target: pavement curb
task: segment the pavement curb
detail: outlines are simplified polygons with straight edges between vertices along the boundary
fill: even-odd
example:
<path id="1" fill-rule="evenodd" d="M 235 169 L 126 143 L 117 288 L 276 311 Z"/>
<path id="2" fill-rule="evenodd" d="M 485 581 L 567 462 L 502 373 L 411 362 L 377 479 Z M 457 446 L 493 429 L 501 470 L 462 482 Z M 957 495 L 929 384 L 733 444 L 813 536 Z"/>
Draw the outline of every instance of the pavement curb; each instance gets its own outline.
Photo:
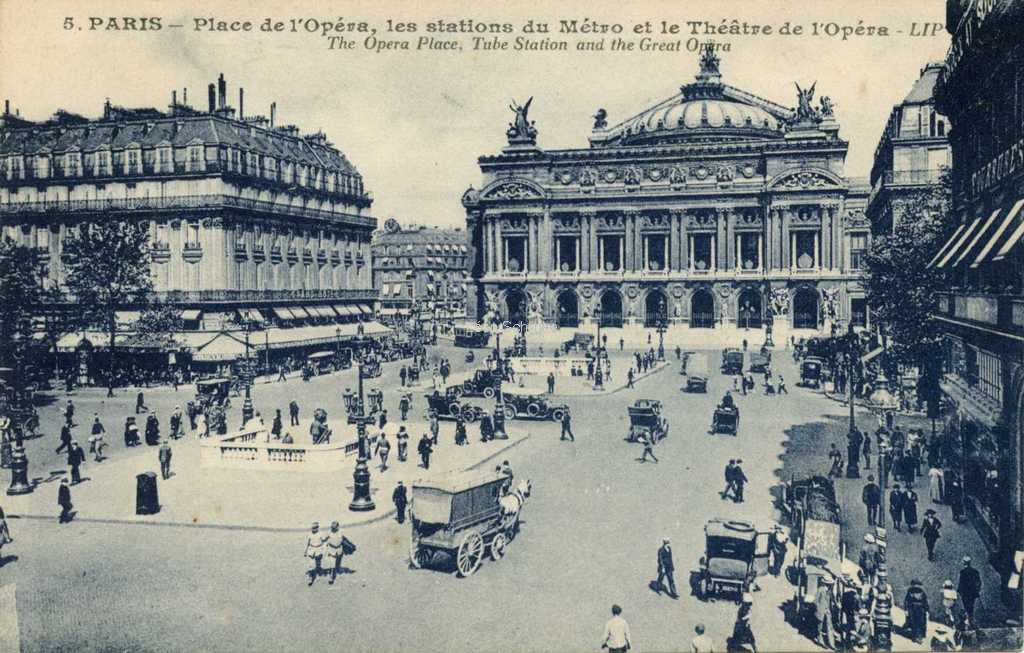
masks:
<path id="1" fill-rule="evenodd" d="M 258 526 L 231 524 L 194 523 L 174 521 L 146 521 L 112 518 L 101 518 L 75 517 L 71 523 L 108 524 L 180 528 L 221 529 L 219 530 L 277 533 L 304 533 L 309 529 L 301 528 Z M 527 432 L 523 437 L 512 442 L 477 462 L 464 468 L 463 471 L 475 469 L 489 462 L 498 456 L 526 441 L 532 436 Z M 393 517 L 396 512 L 395 508 L 368 519 L 343 525 L 347 529 L 367 526 L 384 520 Z M 15 519 L 27 519 L 45 521 L 51 521 L 57 518 L 52 515 L 44 515 L 28 513 L 8 513 L 6 518 Z"/>

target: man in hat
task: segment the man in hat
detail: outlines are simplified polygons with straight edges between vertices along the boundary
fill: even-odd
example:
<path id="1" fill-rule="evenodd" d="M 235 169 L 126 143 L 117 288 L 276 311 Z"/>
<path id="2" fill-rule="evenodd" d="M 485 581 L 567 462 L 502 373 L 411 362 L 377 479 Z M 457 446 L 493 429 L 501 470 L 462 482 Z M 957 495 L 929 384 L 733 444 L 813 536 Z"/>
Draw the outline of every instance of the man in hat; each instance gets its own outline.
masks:
<path id="1" fill-rule="evenodd" d="M 713 653 L 714 649 L 713 641 L 709 636 L 705 634 L 705 627 L 702 623 L 698 623 L 693 630 L 697 634 L 692 638 L 690 649 L 691 653 Z"/>
<path id="2" fill-rule="evenodd" d="M 431 438 L 425 433 L 421 437 L 420 441 L 418 444 L 418 452 L 421 457 L 421 463 L 424 469 L 429 469 L 430 456 L 433 449 Z"/>
<path id="3" fill-rule="evenodd" d="M 959 594 L 954 588 L 953 582 L 948 579 L 944 581 L 942 590 L 943 620 L 946 625 L 953 626 L 957 623 L 956 616 L 954 612 L 959 598 Z"/>
<path id="4" fill-rule="evenodd" d="M 81 482 L 80 469 L 80 465 L 84 463 L 86 459 L 85 453 L 74 439 L 72 441 L 67 456 L 67 463 L 70 467 L 71 479 L 71 484 L 77 484 Z"/>
<path id="5" fill-rule="evenodd" d="M 320 532 L 318 522 L 313 522 L 310 533 L 307 537 L 307 542 L 305 551 L 305 555 L 310 561 L 307 573 L 308 577 L 308 585 L 311 586 L 320 574 L 322 567 L 322 561 L 326 539 L 323 533 Z"/>
<path id="6" fill-rule="evenodd" d="M 928 599 L 920 580 L 914 579 L 907 591 L 904 601 L 904 607 L 906 614 L 904 629 L 912 640 L 920 644 L 925 637 L 929 610 Z"/>
<path id="7" fill-rule="evenodd" d="M 869 525 L 874 526 L 878 525 L 878 513 L 881 500 L 881 491 L 878 485 L 874 481 L 873 475 L 869 475 L 868 480 L 862 491 L 862 501 L 865 505 L 867 510 L 867 520 Z M 869 439 L 864 440 L 869 442 Z"/>
<path id="8" fill-rule="evenodd" d="M 861 606 L 860 601 L 859 592 L 852 576 L 849 574 L 843 573 L 839 601 L 843 619 L 842 629 L 848 643 L 853 640 L 853 635 L 856 625 L 856 616 Z"/>
<path id="9" fill-rule="evenodd" d="M 833 627 L 832 606 L 832 591 L 833 581 L 829 576 L 823 575 L 819 580 L 814 602 L 814 611 L 818 626 L 817 642 L 822 646 L 831 649 L 835 647 L 832 633 Z"/>
<path id="10" fill-rule="evenodd" d="M 896 531 L 901 531 L 901 527 L 903 515 L 903 492 L 899 484 L 894 484 L 892 491 L 890 492 L 889 503 L 889 510 L 893 525 Z"/>
<path id="11" fill-rule="evenodd" d="M 344 555 L 344 538 L 339 529 L 339 522 L 333 521 L 330 526 L 330 531 L 324 539 L 326 553 L 327 555 L 330 575 L 329 584 L 334 584 L 337 574 L 341 567 L 342 560 Z"/>
<path id="12" fill-rule="evenodd" d="M 170 477 L 170 470 L 172 454 L 171 448 L 167 440 L 163 438 L 158 453 L 158 459 L 160 464 L 162 480 L 168 480 Z"/>
<path id="13" fill-rule="evenodd" d="M 392 497 L 396 510 L 396 521 L 400 524 L 404 523 L 406 507 L 408 503 L 407 489 L 400 479 L 393 493 Z"/>
<path id="14" fill-rule="evenodd" d="M 930 651 L 954 651 L 959 650 L 956 643 L 951 629 L 943 624 L 936 627 L 935 632 L 930 642 Z"/>
<path id="15" fill-rule="evenodd" d="M 436 410 L 431 410 L 429 414 L 429 425 L 432 443 L 435 447 L 439 441 L 439 419 Z"/>
<path id="16" fill-rule="evenodd" d="M 942 526 L 941 522 L 937 519 L 935 510 L 929 508 L 925 512 L 925 517 L 922 523 L 921 530 L 922 535 L 925 541 L 928 553 L 928 561 L 934 561 L 934 550 L 937 540 L 941 537 L 940 533 Z"/>
<path id="17" fill-rule="evenodd" d="M 571 426 L 571 414 L 569 410 L 564 410 L 561 421 L 561 433 L 560 440 L 570 440 L 574 442 L 575 438 Z"/>
<path id="18" fill-rule="evenodd" d="M 99 417 L 98 413 L 94 413 L 94 421 L 92 426 L 90 439 L 91 449 L 95 456 L 95 461 L 99 462 L 103 460 L 103 450 L 106 446 L 104 439 L 105 429 Z"/>
<path id="19" fill-rule="evenodd" d="M 788 537 L 781 525 L 775 525 L 771 538 L 769 542 L 770 551 L 772 558 L 770 570 L 773 575 L 778 576 L 781 572 L 784 565 L 788 544 Z"/>
<path id="20" fill-rule="evenodd" d="M 407 459 L 407 451 L 409 435 L 405 426 L 400 426 L 396 436 L 398 456 L 398 460 L 404 463 Z"/>
<path id="21" fill-rule="evenodd" d="M 657 557 L 658 573 L 657 583 L 659 593 L 666 588 L 665 581 L 667 580 L 668 584 L 669 596 L 674 599 L 679 599 L 674 580 L 674 565 L 671 546 L 669 538 L 663 538 L 662 544 L 658 551 Z"/>
<path id="22" fill-rule="evenodd" d="M 71 521 L 72 516 L 71 514 L 73 507 L 68 479 L 63 478 L 59 486 L 58 493 L 58 499 L 57 503 L 62 508 L 59 516 L 59 523 L 62 524 Z"/>
<path id="23" fill-rule="evenodd" d="M 641 459 L 638 460 L 641 462 L 646 462 L 648 455 L 653 459 L 655 463 L 659 462 L 653 451 L 654 441 L 654 436 L 650 433 L 641 433 L 639 439 L 643 447 L 643 451 Z"/>
<path id="24" fill-rule="evenodd" d="M 864 542 L 859 555 L 858 564 L 865 577 L 870 584 L 874 584 L 879 564 L 879 550 L 873 535 L 869 533 L 864 535 Z"/>
<path id="25" fill-rule="evenodd" d="M 381 463 L 380 466 L 381 473 L 387 469 L 387 461 L 391 446 L 386 433 L 387 432 L 381 431 L 379 437 L 376 447 L 375 452 L 379 457 Z"/>
<path id="26" fill-rule="evenodd" d="M 974 620 L 973 616 L 975 603 L 980 594 L 982 586 L 982 582 L 980 574 L 976 569 L 972 567 L 972 560 L 970 556 L 964 556 L 962 560 L 963 566 L 960 572 L 957 590 L 963 602 L 965 612 L 969 621 L 973 624 Z"/>
<path id="27" fill-rule="evenodd" d="M 70 446 L 73 438 L 71 433 L 71 429 L 69 425 L 65 424 L 61 426 L 60 441 L 60 446 L 55 451 L 55 453 L 59 453 L 70 450 Z"/>
<path id="28" fill-rule="evenodd" d="M 756 641 L 750 625 L 750 602 L 747 601 L 748 594 L 744 594 L 744 602 L 739 609 L 732 634 L 731 641 L 727 644 L 728 650 L 743 650 L 743 647 L 747 646 L 756 651 Z"/>
<path id="29" fill-rule="evenodd" d="M 734 501 L 741 504 L 744 500 L 744 486 L 749 480 L 745 475 L 741 466 L 743 461 L 741 459 L 737 459 L 733 471 L 733 480 L 735 496 Z"/>

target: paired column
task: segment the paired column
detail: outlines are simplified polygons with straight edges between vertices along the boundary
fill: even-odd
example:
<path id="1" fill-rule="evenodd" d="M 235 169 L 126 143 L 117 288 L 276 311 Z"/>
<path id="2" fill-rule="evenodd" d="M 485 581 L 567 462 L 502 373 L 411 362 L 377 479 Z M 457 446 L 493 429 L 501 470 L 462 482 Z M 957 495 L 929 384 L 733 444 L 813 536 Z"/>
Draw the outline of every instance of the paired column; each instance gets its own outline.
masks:
<path id="1" fill-rule="evenodd" d="M 581 262 L 580 271 L 591 271 L 591 254 L 592 244 L 590 234 L 590 221 L 595 214 L 590 211 L 583 211 L 578 214 L 580 227 L 579 240 L 579 246 Z"/>
<path id="2" fill-rule="evenodd" d="M 790 233 L 787 213 L 787 209 L 781 209 L 779 214 L 780 222 L 780 262 L 779 264 L 782 269 L 789 269 L 791 266 L 791 259 L 792 253 Z"/>
<path id="3" fill-rule="evenodd" d="M 830 217 L 827 210 L 824 206 L 819 206 L 816 210 L 819 217 L 820 229 L 821 255 L 821 260 L 818 267 L 824 270 L 828 270 L 832 268 L 832 227 Z"/>
<path id="4" fill-rule="evenodd" d="M 596 210 L 587 212 L 588 233 L 587 237 L 589 242 L 590 270 L 595 271 L 600 269 L 598 265 L 598 252 L 597 215 Z"/>
<path id="5" fill-rule="evenodd" d="M 541 255 L 541 270 L 544 272 L 551 272 L 555 267 L 552 260 L 554 238 L 550 207 L 545 207 L 542 222 L 542 226 L 540 239 Z"/>
<path id="6" fill-rule="evenodd" d="M 677 212 L 679 220 L 679 260 L 677 269 L 681 271 L 685 271 L 689 269 L 690 262 L 689 239 L 687 229 L 687 212 L 680 210 Z"/>
<path id="7" fill-rule="evenodd" d="M 503 272 L 505 268 L 504 241 L 503 243 L 500 215 L 499 213 L 494 222 L 495 238 L 495 250 L 496 258 L 495 262 L 496 268 L 496 272 Z"/>
<path id="8" fill-rule="evenodd" d="M 728 242 L 727 223 L 729 219 L 729 213 L 728 209 L 716 209 L 716 237 L 714 241 L 714 245 L 717 250 L 714 257 L 714 268 L 718 270 L 729 270 L 727 253 L 728 255 L 729 246 Z"/>
<path id="9" fill-rule="evenodd" d="M 669 235 L 669 256 L 666 262 L 667 268 L 670 271 L 679 270 L 679 252 L 680 248 L 679 229 L 680 213 L 672 209 L 669 213 L 669 224 L 670 228 Z"/>
<path id="10" fill-rule="evenodd" d="M 726 241 L 724 246 L 726 263 L 725 269 L 731 271 L 739 268 L 738 261 L 740 257 L 735 227 L 736 211 L 726 209 L 725 214 Z"/>

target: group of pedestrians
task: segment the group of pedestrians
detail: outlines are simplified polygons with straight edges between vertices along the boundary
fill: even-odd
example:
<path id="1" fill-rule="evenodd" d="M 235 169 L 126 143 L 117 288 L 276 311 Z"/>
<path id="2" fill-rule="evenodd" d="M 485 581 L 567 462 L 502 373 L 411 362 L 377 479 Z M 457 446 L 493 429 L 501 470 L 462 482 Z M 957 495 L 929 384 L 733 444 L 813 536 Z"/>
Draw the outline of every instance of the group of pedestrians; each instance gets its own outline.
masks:
<path id="1" fill-rule="evenodd" d="M 725 486 L 720 495 L 722 499 L 732 498 L 735 503 L 742 503 L 744 500 L 744 487 L 748 480 L 742 468 L 742 459 L 730 459 L 724 470 L 724 474 Z"/>

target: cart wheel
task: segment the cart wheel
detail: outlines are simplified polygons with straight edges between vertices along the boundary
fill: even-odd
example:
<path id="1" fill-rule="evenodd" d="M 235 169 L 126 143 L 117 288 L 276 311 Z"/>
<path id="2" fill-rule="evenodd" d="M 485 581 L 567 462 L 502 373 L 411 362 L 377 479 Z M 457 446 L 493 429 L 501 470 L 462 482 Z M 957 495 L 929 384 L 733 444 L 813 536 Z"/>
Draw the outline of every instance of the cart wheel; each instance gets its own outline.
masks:
<path id="1" fill-rule="evenodd" d="M 431 552 L 419 545 L 418 540 L 412 537 L 410 545 L 409 557 L 410 565 L 416 569 L 420 569 L 427 565 L 431 557 Z"/>
<path id="2" fill-rule="evenodd" d="M 554 421 L 560 423 L 564 417 L 565 413 L 563 409 L 559 408 L 552 411 L 551 418 Z"/>
<path id="3" fill-rule="evenodd" d="M 505 418 L 511 420 L 516 419 L 517 415 L 517 411 L 515 407 L 511 405 L 507 404 L 504 407 L 504 412 Z"/>
<path id="4" fill-rule="evenodd" d="M 484 388 L 483 392 L 483 396 L 488 399 L 492 399 L 495 395 L 495 391 L 493 387 L 488 386 Z"/>
<path id="5" fill-rule="evenodd" d="M 457 553 L 457 572 L 460 577 L 466 577 L 472 575 L 479 568 L 484 552 L 484 543 L 482 538 L 477 532 L 473 531 L 466 534 L 459 546 Z"/>
<path id="6" fill-rule="evenodd" d="M 499 532 L 494 537 L 491 542 L 490 549 L 490 556 L 492 560 L 497 561 L 503 557 L 505 553 L 505 551 L 508 541 L 506 537 L 503 533 Z"/>

